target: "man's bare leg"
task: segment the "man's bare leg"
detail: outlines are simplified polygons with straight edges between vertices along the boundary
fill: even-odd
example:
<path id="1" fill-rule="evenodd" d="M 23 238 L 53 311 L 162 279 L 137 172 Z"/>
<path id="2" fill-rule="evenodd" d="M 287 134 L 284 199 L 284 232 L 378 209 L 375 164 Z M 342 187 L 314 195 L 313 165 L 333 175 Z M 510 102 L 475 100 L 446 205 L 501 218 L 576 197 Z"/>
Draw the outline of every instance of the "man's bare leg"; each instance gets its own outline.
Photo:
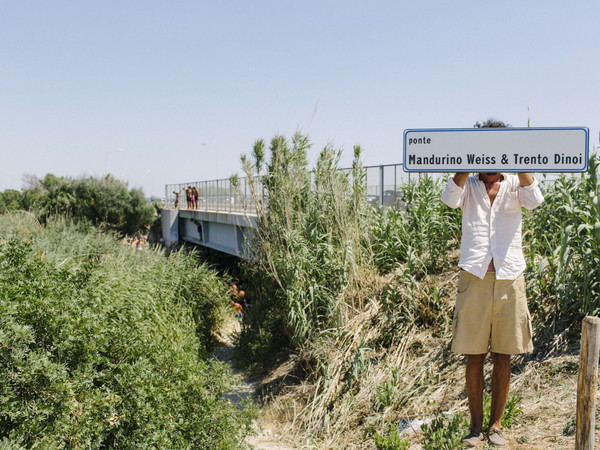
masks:
<path id="1" fill-rule="evenodd" d="M 467 355 L 466 378 L 466 384 L 470 415 L 471 415 L 471 429 L 482 430 L 483 414 L 483 391 L 484 383 L 483 368 L 486 354 L 481 354 L 479 355 Z"/>
<path id="2" fill-rule="evenodd" d="M 511 355 L 494 353 L 491 353 L 493 364 L 493 368 L 491 384 L 491 397 L 492 395 L 489 428 L 492 429 L 501 429 L 501 419 L 507 402 L 510 384 L 511 371 L 510 362 Z"/>

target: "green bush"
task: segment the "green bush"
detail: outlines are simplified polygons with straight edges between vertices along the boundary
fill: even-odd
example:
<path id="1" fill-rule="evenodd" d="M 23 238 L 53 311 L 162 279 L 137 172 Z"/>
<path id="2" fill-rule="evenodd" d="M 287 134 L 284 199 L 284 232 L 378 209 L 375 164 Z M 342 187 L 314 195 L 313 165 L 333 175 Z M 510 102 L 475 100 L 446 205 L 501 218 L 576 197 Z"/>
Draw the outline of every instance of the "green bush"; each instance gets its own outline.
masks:
<path id="1" fill-rule="evenodd" d="M 386 436 L 379 435 L 377 432 L 374 436 L 374 440 L 377 450 L 407 450 L 410 446 L 410 442 L 405 439 L 401 439 L 398 433 L 398 427 L 392 424 L 389 429 L 389 434 Z"/>
<path id="2" fill-rule="evenodd" d="M 501 420 L 501 426 L 504 428 L 510 428 L 514 425 L 520 423 L 523 412 L 520 408 L 520 403 L 522 399 L 519 395 L 512 393 L 508 399 Z M 483 402 L 483 422 L 486 426 L 489 422 L 491 411 L 491 395 L 485 392 Z"/>
<path id="3" fill-rule="evenodd" d="M 15 211 L 19 209 L 21 205 L 21 192 L 14 190 L 10 189 L 0 193 L 0 214 L 3 214 L 7 212 Z"/>
<path id="4" fill-rule="evenodd" d="M 434 419 L 431 424 L 422 426 L 424 438 L 422 445 L 424 450 L 451 450 L 464 448 L 462 441 L 464 434 L 464 422 L 462 414 L 459 413 L 450 418 L 447 423 L 443 416 Z"/>
<path id="5" fill-rule="evenodd" d="M 31 186 L 21 192 L 8 190 L 0 194 L 0 213 L 15 211 L 19 209 L 34 212 L 40 221 L 44 222 L 49 217 L 57 215 L 65 216 L 78 221 L 87 221 L 96 226 L 101 226 L 106 229 L 113 229 L 121 233 L 133 233 L 143 228 L 149 228 L 155 220 L 155 210 L 151 203 L 145 199 L 141 190 L 128 188 L 127 184 L 108 175 L 102 178 L 89 177 L 76 179 L 64 177 L 57 177 L 48 173 L 43 179 L 34 181 Z"/>
<path id="6" fill-rule="evenodd" d="M 526 236 L 530 246 L 527 274 L 530 302 L 539 329 L 545 332 L 554 332 L 574 323 L 578 324 L 585 315 L 597 315 L 600 311 L 600 207 L 599 162 L 596 155 L 591 155 L 588 172 L 579 176 L 562 176 L 553 182 L 545 184 L 544 189 L 545 202 L 526 216 L 526 223 L 523 229 L 528 230 Z"/>
<path id="7" fill-rule="evenodd" d="M 159 252 L 148 251 L 140 252 L 120 244 L 117 239 L 82 225 L 75 227 L 61 221 L 51 221 L 43 228 L 28 215 L 0 216 L 0 439 L 5 446 L 41 448 L 236 448 L 249 428 L 251 415 L 222 398 L 230 379 L 223 365 L 209 362 L 206 351 L 206 339 L 227 304 L 227 289 L 207 267 L 198 265 L 193 255 L 176 254 L 169 261 Z"/>
<path id="8" fill-rule="evenodd" d="M 458 245 L 460 232 L 461 216 L 460 210 L 451 210 L 440 201 L 445 184 L 444 180 L 424 176 L 413 182 L 403 185 L 403 201 L 406 205 L 406 209 L 384 208 L 376 211 L 371 226 L 373 252 L 376 264 L 381 271 L 388 272 L 397 267 L 399 263 L 406 263 L 407 272 L 415 276 L 426 273 L 439 273 L 448 267 L 451 262 L 447 254 L 448 250 Z"/>

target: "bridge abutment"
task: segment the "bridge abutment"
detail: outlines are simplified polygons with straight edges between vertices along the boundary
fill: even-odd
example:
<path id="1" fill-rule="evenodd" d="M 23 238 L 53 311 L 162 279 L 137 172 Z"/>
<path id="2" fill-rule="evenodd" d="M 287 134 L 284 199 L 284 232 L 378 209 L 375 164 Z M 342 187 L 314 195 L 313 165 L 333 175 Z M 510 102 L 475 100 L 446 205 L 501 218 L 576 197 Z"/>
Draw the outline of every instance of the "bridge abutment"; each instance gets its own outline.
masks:
<path id="1" fill-rule="evenodd" d="M 163 238 L 167 246 L 179 240 L 190 242 L 239 257 L 246 258 L 248 254 L 247 241 L 256 225 L 256 216 L 241 213 L 189 210 L 162 209 L 162 220 Z"/>

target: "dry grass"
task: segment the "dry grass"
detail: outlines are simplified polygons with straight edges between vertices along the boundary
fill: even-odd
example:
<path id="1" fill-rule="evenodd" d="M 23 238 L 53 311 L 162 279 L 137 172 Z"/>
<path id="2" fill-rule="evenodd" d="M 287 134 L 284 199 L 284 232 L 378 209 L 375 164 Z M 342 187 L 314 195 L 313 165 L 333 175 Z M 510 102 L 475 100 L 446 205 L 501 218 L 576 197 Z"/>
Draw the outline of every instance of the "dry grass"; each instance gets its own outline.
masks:
<path id="1" fill-rule="evenodd" d="M 389 318 L 383 311 L 377 295 L 367 295 L 381 292 L 383 285 L 391 282 L 390 278 L 372 277 L 359 292 L 353 292 L 354 305 L 357 297 L 366 298 L 363 309 L 349 316 L 343 331 L 335 330 L 323 334 L 320 341 L 301 355 L 293 355 L 260 383 L 263 397 L 260 425 L 296 448 L 351 449 L 374 449 L 374 433 L 386 434 L 390 424 L 398 424 L 402 420 L 433 418 L 444 412 L 462 412 L 467 418 L 468 412 L 464 389 L 464 371 L 463 358 L 450 353 L 450 325 L 444 322 L 441 328 L 418 327 L 413 324 L 399 325 L 391 342 L 379 346 Z M 574 447 L 574 435 L 564 436 L 563 431 L 575 413 L 578 356 L 571 354 L 561 354 L 557 356 L 546 356 L 543 361 L 515 358 L 511 391 L 522 398 L 519 405 L 523 412 L 520 423 L 505 431 L 511 449 L 560 449 Z M 423 305 L 433 286 L 444 289 L 444 311 L 452 311 L 457 279 L 453 271 L 421 280 L 413 294 Z M 300 374 L 304 358 L 317 358 L 323 374 Z M 386 387 L 393 394 L 389 403 L 382 405 L 379 397 Z M 411 437 L 412 448 L 420 448 L 420 433 Z M 488 360 L 485 368 L 487 384 L 491 377 L 491 364 Z"/>

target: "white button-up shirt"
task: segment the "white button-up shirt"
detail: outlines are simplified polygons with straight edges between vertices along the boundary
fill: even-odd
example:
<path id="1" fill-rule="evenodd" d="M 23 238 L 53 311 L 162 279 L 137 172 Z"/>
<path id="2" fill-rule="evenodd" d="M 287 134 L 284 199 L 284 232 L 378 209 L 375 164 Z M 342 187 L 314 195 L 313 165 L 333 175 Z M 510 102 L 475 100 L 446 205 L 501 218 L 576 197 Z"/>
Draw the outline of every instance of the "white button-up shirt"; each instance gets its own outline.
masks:
<path id="1" fill-rule="evenodd" d="M 459 267 L 483 279 L 493 258 L 496 273 L 496 279 L 514 280 L 527 268 L 522 249 L 521 223 L 522 221 L 521 206 L 531 210 L 540 205 L 544 199 L 536 179 L 530 186 L 521 186 L 517 175 L 502 174 L 504 178 L 492 205 L 484 184 L 476 174 L 468 178 L 464 188 L 460 188 L 450 176 L 441 200 L 451 208 L 461 207 L 463 212 L 462 223 L 462 234 Z"/>

